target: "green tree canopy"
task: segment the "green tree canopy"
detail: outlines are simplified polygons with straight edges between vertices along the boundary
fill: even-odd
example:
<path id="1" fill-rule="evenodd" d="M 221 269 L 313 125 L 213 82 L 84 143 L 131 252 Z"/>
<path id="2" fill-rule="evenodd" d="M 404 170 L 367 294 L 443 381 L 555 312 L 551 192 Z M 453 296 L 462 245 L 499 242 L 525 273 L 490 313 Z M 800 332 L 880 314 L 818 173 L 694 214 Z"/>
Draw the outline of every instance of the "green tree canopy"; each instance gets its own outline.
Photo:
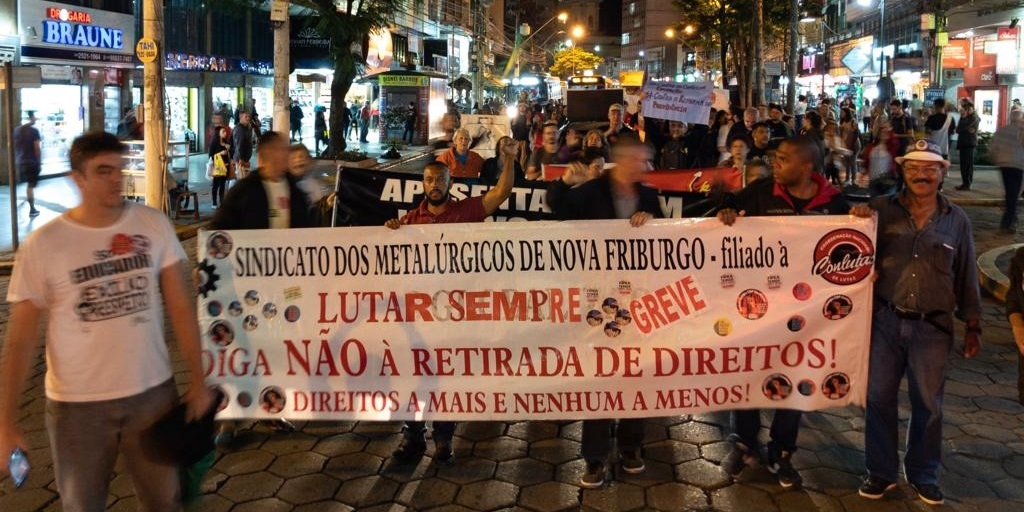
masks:
<path id="1" fill-rule="evenodd" d="M 554 57 L 554 63 L 550 69 L 551 73 L 560 76 L 568 76 L 576 72 L 595 68 L 605 61 L 602 57 L 584 50 L 578 47 L 573 46 L 562 50 L 556 53 Z"/>

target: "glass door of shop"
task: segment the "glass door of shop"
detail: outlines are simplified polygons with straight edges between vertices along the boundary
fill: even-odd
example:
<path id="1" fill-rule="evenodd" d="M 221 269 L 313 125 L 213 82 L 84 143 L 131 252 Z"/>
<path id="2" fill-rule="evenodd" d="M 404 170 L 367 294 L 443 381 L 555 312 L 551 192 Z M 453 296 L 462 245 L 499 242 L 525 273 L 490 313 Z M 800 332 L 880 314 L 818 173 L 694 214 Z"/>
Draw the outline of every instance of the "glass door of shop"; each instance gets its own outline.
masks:
<path id="1" fill-rule="evenodd" d="M 68 153 L 72 140 L 85 131 L 85 122 L 82 87 L 78 85 L 43 84 L 40 88 L 20 88 L 22 118 L 19 124 L 26 122 L 28 111 L 34 111 L 37 119 L 36 126 L 42 136 L 41 147 L 42 175 L 53 174 L 68 171 Z"/>
<path id="2" fill-rule="evenodd" d="M 166 87 L 166 106 L 168 118 L 169 142 L 182 141 L 196 141 L 198 114 L 197 89 L 184 87 Z"/>

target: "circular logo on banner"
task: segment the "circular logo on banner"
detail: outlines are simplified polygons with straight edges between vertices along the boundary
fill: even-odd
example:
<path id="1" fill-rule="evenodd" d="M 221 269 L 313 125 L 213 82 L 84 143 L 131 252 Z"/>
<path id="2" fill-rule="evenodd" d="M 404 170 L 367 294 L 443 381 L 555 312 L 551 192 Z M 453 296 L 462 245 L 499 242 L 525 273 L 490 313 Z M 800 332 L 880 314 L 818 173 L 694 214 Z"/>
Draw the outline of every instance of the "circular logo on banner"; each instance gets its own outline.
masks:
<path id="1" fill-rule="evenodd" d="M 861 281 L 870 275 L 874 262 L 874 248 L 870 239 L 864 234 L 859 231 L 851 229 L 837 229 L 823 236 L 816 245 L 814 252 L 813 274 L 818 275 L 830 283 L 841 285 L 851 285 Z"/>

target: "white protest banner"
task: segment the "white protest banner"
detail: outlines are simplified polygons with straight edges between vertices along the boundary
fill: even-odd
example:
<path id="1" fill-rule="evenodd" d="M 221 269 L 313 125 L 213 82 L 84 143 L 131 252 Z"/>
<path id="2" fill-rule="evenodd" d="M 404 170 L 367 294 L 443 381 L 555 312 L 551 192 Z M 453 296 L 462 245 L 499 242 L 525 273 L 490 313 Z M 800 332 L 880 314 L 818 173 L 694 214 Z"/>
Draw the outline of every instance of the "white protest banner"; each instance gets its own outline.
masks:
<path id="1" fill-rule="evenodd" d="M 626 221 L 524 222 L 322 229 L 200 232 L 199 318 L 203 329 L 203 363 L 207 378 L 227 393 L 221 418 L 509 420 L 668 416 L 738 408 L 782 408 L 812 410 L 865 401 L 872 294 L 870 278 L 874 259 L 874 221 L 844 216 L 741 218 L 730 228 L 713 219 L 664 219 L 633 229 Z"/>
<path id="2" fill-rule="evenodd" d="M 642 115 L 646 117 L 692 123 L 708 124 L 710 109 L 714 103 L 713 91 L 715 85 L 711 82 L 692 82 L 684 83 L 657 81 L 648 81 L 644 86 L 643 91 L 646 95 L 642 105 Z"/>

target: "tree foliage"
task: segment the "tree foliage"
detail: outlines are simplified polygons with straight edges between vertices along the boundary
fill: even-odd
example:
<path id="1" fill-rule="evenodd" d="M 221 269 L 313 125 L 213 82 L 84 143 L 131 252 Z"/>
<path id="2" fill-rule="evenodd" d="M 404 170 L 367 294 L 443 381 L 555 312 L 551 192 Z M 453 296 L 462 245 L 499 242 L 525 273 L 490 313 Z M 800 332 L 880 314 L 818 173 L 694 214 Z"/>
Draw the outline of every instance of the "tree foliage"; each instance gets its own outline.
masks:
<path id="1" fill-rule="evenodd" d="M 736 76 L 740 95 L 749 105 L 755 80 L 751 75 L 754 53 L 754 0 L 674 0 L 674 5 L 679 11 L 680 17 L 674 28 L 678 34 L 684 35 L 684 41 L 699 49 L 718 49 L 720 57 L 719 66 L 725 76 Z M 766 1 L 763 6 L 765 51 L 780 45 L 786 34 L 789 11 L 789 3 L 780 1 Z M 687 38 L 682 28 L 689 25 L 694 28 L 693 34 Z"/>
<path id="2" fill-rule="evenodd" d="M 590 69 L 594 69 L 605 61 L 602 57 L 575 46 L 561 50 L 554 55 L 554 62 L 550 69 L 551 73 L 558 76 L 567 76 L 571 74 L 575 71 L 580 71 Z"/>

